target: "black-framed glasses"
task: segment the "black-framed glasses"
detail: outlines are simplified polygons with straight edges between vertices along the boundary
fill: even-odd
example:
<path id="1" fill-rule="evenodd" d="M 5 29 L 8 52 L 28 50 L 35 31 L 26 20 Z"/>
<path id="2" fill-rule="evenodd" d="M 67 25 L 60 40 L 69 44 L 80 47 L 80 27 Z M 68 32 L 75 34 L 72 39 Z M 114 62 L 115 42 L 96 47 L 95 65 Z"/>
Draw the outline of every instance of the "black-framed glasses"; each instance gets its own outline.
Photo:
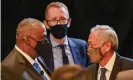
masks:
<path id="1" fill-rule="evenodd" d="M 61 23 L 59 24 L 64 24 L 68 23 L 69 19 L 63 19 L 59 20 L 46 20 L 46 21 L 49 26 L 51 26 Z"/>
<path id="2" fill-rule="evenodd" d="M 40 40 L 37 40 L 29 35 L 26 35 L 35 41 L 38 42 Z M 40 41 L 44 40 L 42 41 L 48 41 L 46 37 L 46 35 L 42 35 L 45 37 L 41 40 Z"/>

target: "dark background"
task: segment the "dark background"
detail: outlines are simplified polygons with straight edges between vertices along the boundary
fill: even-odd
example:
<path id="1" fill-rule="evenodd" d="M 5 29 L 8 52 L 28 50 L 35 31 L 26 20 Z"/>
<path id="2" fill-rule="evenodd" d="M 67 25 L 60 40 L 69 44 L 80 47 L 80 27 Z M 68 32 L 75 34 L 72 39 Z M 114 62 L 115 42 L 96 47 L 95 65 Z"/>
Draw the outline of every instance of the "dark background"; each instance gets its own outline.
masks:
<path id="1" fill-rule="evenodd" d="M 89 33 L 90 28 L 91 28 L 97 24 L 105 24 L 113 27 L 118 35 L 119 41 L 119 48 L 117 52 L 121 55 L 126 57 L 133 58 L 133 40 L 132 36 L 133 32 L 133 0 L 2 0 L 2 16 L 2 39 L 2 50 L 2 60 L 4 59 L 13 48 L 15 44 L 15 37 L 17 24 L 23 19 L 28 17 L 32 17 L 40 20 L 43 21 L 45 17 L 44 16 L 44 12 L 46 7 L 50 2 L 55 1 L 59 1 L 63 2 L 67 6 L 69 10 L 70 16 L 72 19 L 72 24 L 70 28 L 69 27 L 68 35 L 69 37 L 73 37 L 83 39 L 87 41 Z"/>

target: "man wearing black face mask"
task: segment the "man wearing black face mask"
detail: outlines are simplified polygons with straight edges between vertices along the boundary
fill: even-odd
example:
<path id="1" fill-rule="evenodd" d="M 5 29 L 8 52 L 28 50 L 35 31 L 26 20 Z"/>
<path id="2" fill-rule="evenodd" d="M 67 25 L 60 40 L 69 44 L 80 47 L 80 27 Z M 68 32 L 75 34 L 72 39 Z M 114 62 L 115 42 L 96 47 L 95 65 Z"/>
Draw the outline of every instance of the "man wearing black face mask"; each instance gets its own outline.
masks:
<path id="1" fill-rule="evenodd" d="M 88 38 L 88 53 L 87 53 L 91 60 L 91 63 L 95 63 L 91 65 L 87 68 L 87 72 L 86 74 L 88 78 L 88 80 L 115 80 L 116 76 L 118 73 L 119 72 L 126 70 L 133 69 L 133 59 L 126 58 L 119 55 L 116 51 L 118 47 L 118 38 L 116 33 L 113 28 L 112 28 L 107 25 L 97 25 L 91 29 L 91 32 Z M 89 74 L 91 73 L 91 75 L 87 75 Z"/>
<path id="2" fill-rule="evenodd" d="M 44 59 L 42 58 L 44 57 L 43 54 L 52 53 L 52 47 L 51 43 L 47 40 L 46 35 L 46 33 L 44 33 L 45 37 L 43 40 L 39 41 L 38 41 L 32 37 L 28 35 L 28 37 L 32 39 L 36 42 L 36 46 L 33 48 L 30 44 L 25 41 L 25 43 L 26 43 L 38 53 L 38 55 L 35 60 L 37 61 L 38 64 L 39 62 L 40 66 L 42 66 L 43 67 L 46 73 L 50 76 L 51 76 L 51 72 L 52 73 L 49 69 L 45 63 Z"/>
<path id="3" fill-rule="evenodd" d="M 47 73 L 46 73 L 44 68 L 39 64 L 35 63 L 36 62 L 35 58 L 38 57 L 39 53 L 40 53 L 38 49 L 39 48 L 42 46 L 45 46 L 42 44 L 47 42 L 43 41 L 44 37 L 44 34 L 46 37 L 46 30 L 44 24 L 40 21 L 36 19 L 32 18 L 27 18 L 23 20 L 18 24 L 16 35 L 16 44 L 14 48 L 4 60 L 2 61 L 1 66 L 1 76 L 2 80 L 49 80 L 49 77 Z M 39 40 L 39 44 L 38 42 Z"/>
<path id="4" fill-rule="evenodd" d="M 49 68 L 52 71 L 60 66 L 63 66 L 65 64 L 78 64 L 84 67 L 87 67 L 89 64 L 89 60 L 87 54 L 87 43 L 83 40 L 71 38 L 68 38 L 67 35 L 68 28 L 70 27 L 71 22 L 71 18 L 69 18 L 69 13 L 67 8 L 63 3 L 59 2 L 53 2 L 49 4 L 46 9 L 45 14 L 45 18 L 44 23 L 46 27 L 50 32 L 49 41 L 50 41 L 52 45 L 53 53 L 44 54 L 44 59 L 46 64 Z"/>

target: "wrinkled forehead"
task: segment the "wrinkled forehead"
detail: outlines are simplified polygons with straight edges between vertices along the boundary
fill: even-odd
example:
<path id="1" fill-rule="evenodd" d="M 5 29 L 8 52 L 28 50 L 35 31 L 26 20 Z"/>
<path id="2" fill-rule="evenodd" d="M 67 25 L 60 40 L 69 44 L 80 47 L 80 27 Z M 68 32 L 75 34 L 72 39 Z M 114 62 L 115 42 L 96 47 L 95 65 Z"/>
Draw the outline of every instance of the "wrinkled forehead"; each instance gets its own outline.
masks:
<path id="1" fill-rule="evenodd" d="M 91 32 L 88 39 L 88 42 L 94 42 L 103 43 L 108 40 L 108 33 L 107 32 L 95 31 L 93 32 Z"/>
<path id="2" fill-rule="evenodd" d="M 97 32 L 91 32 L 89 36 L 88 41 L 97 40 L 100 38 L 99 33 Z"/>
<path id="3" fill-rule="evenodd" d="M 88 46 L 95 47 L 99 47 L 103 42 L 98 33 L 99 32 L 91 32 L 88 39 Z"/>

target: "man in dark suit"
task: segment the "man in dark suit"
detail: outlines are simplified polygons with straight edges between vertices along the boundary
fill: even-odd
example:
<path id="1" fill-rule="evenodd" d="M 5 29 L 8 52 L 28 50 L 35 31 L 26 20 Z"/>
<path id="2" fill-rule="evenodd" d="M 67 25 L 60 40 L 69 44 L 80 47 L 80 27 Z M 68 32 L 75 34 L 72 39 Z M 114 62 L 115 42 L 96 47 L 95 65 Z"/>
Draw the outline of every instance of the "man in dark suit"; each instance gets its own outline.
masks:
<path id="1" fill-rule="evenodd" d="M 83 40 L 71 38 L 68 38 L 67 35 L 68 28 L 70 27 L 71 22 L 71 18 L 69 17 L 69 13 L 67 8 L 63 3 L 59 2 L 53 2 L 49 4 L 46 9 L 45 14 L 45 18 L 44 23 L 46 27 L 50 32 L 50 34 L 49 39 L 52 45 L 52 47 L 53 53 L 45 54 L 42 55 L 46 64 L 51 71 L 52 71 L 60 66 L 64 65 L 65 64 L 78 64 L 84 67 L 87 67 L 89 64 L 89 60 L 87 54 L 87 43 Z M 64 46 L 63 50 L 61 46 L 62 45 Z"/>
<path id="2" fill-rule="evenodd" d="M 44 39 L 44 35 L 46 35 L 46 30 L 43 23 L 40 21 L 33 18 L 27 18 L 23 20 L 22 20 L 19 24 L 17 28 L 16 37 L 16 44 L 14 48 L 4 60 L 2 61 L 1 66 L 1 76 L 2 80 L 45 80 L 42 77 L 42 75 L 46 75 L 44 76 L 48 78 L 48 76 L 45 72 L 43 68 L 42 69 L 42 70 L 44 74 L 40 74 L 35 69 L 32 65 L 34 64 L 35 60 L 35 59 L 38 55 L 38 53 L 35 48 L 37 48 L 38 42 L 38 41 L 42 41 Z"/>
<path id="3" fill-rule="evenodd" d="M 115 80 L 116 76 L 118 73 L 118 72 L 130 69 L 133 69 L 133 59 L 126 58 L 119 55 L 116 51 L 118 47 L 118 40 L 117 35 L 113 29 L 107 25 L 97 25 L 91 29 L 91 32 L 88 39 L 88 44 L 89 46 L 87 52 L 88 50 L 88 55 L 90 58 L 92 63 L 96 63 L 88 67 L 87 72 L 90 73 L 92 74 L 90 75 L 88 75 L 89 80 Z"/>

